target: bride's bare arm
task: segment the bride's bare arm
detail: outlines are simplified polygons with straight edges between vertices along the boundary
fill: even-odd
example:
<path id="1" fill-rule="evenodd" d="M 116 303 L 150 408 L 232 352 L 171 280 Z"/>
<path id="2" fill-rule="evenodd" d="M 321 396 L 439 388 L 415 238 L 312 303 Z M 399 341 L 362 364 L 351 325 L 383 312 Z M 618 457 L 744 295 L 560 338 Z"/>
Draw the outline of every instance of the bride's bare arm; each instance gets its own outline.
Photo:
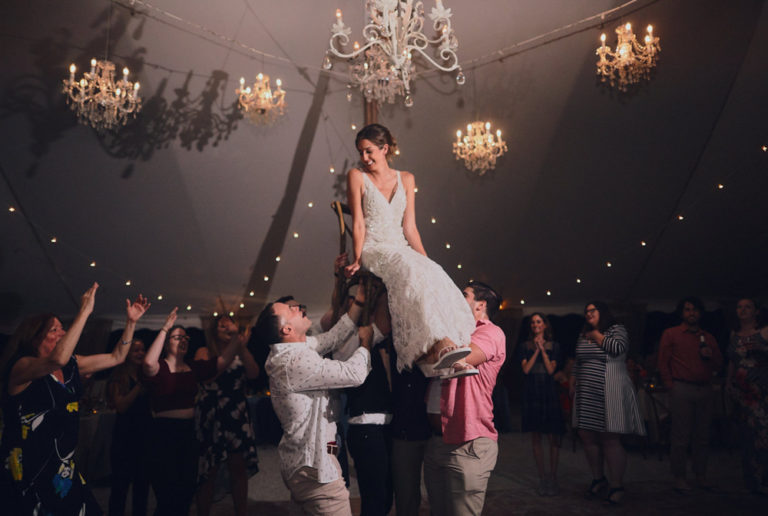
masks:
<path id="1" fill-rule="evenodd" d="M 404 235 L 410 246 L 416 251 L 426 256 L 427 255 L 424 249 L 416 223 L 415 214 L 415 180 L 413 175 L 408 172 L 402 172 L 401 174 L 403 185 L 405 189 L 407 202 L 403 220 L 403 229 Z"/>
<path id="2" fill-rule="evenodd" d="M 353 241 L 354 253 L 349 265 L 345 267 L 345 272 L 347 276 L 352 276 L 358 271 L 361 265 L 361 257 L 365 236 L 365 221 L 362 208 L 363 174 L 359 169 L 354 168 L 349 171 L 347 182 L 347 189 L 348 205 L 352 213 L 353 223 Z"/>

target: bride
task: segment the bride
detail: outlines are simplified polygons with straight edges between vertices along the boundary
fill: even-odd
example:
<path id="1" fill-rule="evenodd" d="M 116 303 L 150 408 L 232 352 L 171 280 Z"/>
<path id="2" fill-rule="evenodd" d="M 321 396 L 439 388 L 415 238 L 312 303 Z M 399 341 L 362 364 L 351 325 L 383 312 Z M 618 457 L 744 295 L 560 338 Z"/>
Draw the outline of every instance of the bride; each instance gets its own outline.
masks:
<path id="1" fill-rule="evenodd" d="M 389 159 L 395 154 L 396 144 L 388 128 L 378 124 L 372 124 L 365 127 L 357 134 L 356 145 L 361 157 L 361 168 L 352 168 L 348 175 L 348 202 L 353 218 L 354 261 L 345 268 L 346 275 L 351 277 L 362 267 L 381 278 L 387 288 L 388 302 L 392 323 L 393 339 L 398 358 L 398 368 L 410 367 L 416 361 L 428 371 L 453 367 L 455 371 L 448 376 L 477 375 L 477 370 L 459 361 L 470 353 L 470 337 L 475 327 L 474 318 L 461 292 L 441 267 L 427 257 L 415 221 L 414 177 L 411 173 L 390 168 Z"/>

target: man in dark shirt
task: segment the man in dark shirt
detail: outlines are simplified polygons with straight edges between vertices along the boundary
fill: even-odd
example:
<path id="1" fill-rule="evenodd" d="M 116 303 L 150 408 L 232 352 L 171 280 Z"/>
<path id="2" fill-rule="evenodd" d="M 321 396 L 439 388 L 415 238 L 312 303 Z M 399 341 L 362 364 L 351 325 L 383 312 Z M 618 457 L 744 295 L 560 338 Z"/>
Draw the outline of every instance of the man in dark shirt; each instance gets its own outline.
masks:
<path id="1" fill-rule="evenodd" d="M 699 299 L 691 297 L 682 300 L 678 305 L 677 312 L 683 324 L 667 329 L 662 335 L 659 349 L 658 366 L 661 377 L 671 396 L 670 410 L 672 419 L 670 456 L 672 472 L 675 479 L 675 490 L 681 493 L 692 490 L 686 480 L 686 459 L 688 444 L 692 446 L 693 469 L 698 486 L 704 489 L 712 489 L 706 480 L 706 471 L 712 414 L 712 376 L 720 370 L 723 359 L 716 341 L 711 334 L 703 330 L 699 326 L 703 305 Z"/>

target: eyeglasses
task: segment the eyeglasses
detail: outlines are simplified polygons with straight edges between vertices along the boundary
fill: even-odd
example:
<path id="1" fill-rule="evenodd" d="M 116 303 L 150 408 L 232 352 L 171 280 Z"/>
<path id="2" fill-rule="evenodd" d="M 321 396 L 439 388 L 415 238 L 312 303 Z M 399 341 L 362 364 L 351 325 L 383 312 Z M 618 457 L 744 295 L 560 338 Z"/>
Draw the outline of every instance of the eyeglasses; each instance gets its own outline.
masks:
<path id="1" fill-rule="evenodd" d="M 593 308 L 591 309 L 585 310 L 585 315 L 587 315 L 598 311 L 598 309 L 597 308 Z"/>

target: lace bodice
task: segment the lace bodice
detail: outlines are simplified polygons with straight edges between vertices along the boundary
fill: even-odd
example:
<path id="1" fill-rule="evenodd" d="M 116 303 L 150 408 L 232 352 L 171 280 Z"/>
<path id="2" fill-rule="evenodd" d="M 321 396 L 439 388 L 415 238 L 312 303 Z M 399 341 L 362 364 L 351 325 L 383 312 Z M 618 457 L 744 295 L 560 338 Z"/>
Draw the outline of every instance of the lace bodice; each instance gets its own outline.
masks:
<path id="1" fill-rule="evenodd" d="M 401 172 L 397 170 L 397 184 L 395 192 L 389 203 L 369 177 L 367 173 L 363 172 L 365 188 L 362 203 L 366 229 L 364 248 L 373 245 L 387 244 L 394 245 L 408 245 L 403 233 L 402 224 L 406 206 L 406 196 L 401 177 Z"/>

